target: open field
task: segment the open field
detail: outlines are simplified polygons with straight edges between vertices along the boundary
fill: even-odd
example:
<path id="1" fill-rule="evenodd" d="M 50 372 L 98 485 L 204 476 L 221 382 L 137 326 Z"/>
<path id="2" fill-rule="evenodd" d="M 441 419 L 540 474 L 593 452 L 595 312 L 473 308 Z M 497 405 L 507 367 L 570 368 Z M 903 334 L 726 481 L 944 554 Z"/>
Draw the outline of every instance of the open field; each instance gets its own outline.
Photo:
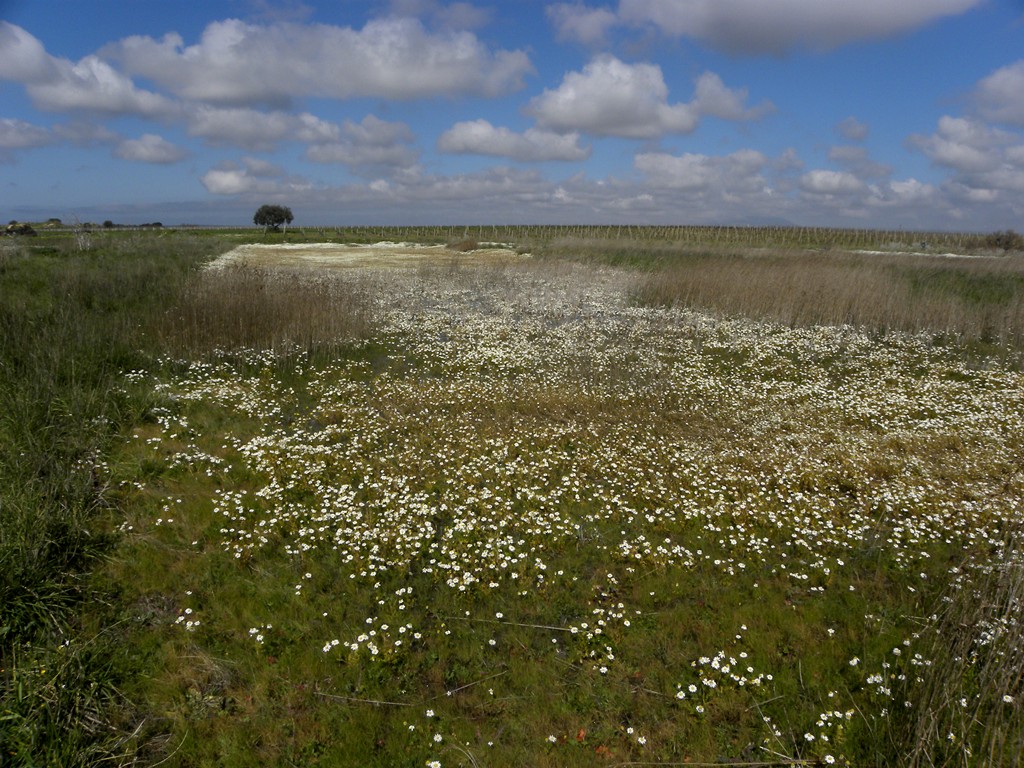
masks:
<path id="1" fill-rule="evenodd" d="M 218 269 L 184 269 L 155 314 L 136 311 L 123 336 L 144 351 L 120 364 L 124 416 L 102 429 L 103 444 L 72 456 L 96 502 L 76 525 L 91 530 L 103 519 L 118 542 L 90 584 L 111 606 L 48 634 L 18 630 L 36 649 L 70 643 L 49 658 L 3 661 L 45 700 L 55 686 L 60 652 L 82 661 L 83 627 L 117 638 L 110 657 L 129 657 L 98 710 L 120 738 L 110 762 L 173 765 L 678 765 L 723 762 L 781 765 L 1010 765 L 1024 747 L 1024 632 L 1019 620 L 1024 582 L 1020 529 L 1024 484 L 1024 378 L 1019 369 L 1020 267 L 1015 256 L 964 260 L 778 250 L 705 251 L 602 237 L 523 241 L 502 254 L 452 249 L 424 259 L 419 249 L 371 261 L 339 249 L 234 252 Z M 26 765 L 37 747 L 11 736 L 33 724 L 15 704 L 8 676 L 0 743 Z M 29 254 L 5 254 L 2 275 L 28 280 Z M 939 306 L 944 295 L 947 314 L 913 315 L 906 306 Z M 17 312 L 43 312 L 26 288 Z M 219 244 L 190 258 L 194 266 L 227 249 Z M 883 290 L 886 310 L 865 315 Z M 836 287 L 860 286 L 860 304 Z"/>

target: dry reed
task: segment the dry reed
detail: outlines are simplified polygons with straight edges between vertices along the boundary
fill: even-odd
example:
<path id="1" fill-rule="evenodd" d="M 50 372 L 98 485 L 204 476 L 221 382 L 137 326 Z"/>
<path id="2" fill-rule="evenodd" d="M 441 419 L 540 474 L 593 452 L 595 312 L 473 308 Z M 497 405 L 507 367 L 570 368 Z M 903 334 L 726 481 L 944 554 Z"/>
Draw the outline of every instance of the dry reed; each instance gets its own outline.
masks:
<path id="1" fill-rule="evenodd" d="M 170 352 L 182 354 L 211 351 L 215 349 L 254 349 L 284 352 L 297 348 L 312 352 L 368 336 L 372 325 L 370 304 L 357 282 L 326 274 L 304 275 L 292 272 L 239 266 L 197 273 L 178 304 L 168 312 L 165 339 Z"/>
<path id="2" fill-rule="evenodd" d="M 637 293 L 643 303 L 689 306 L 729 315 L 744 315 L 792 326 L 853 325 L 876 332 L 899 331 L 931 334 L 937 339 L 998 346 L 1013 350 L 1018 357 L 1024 350 L 1024 260 L 1013 257 L 991 258 L 955 258 L 934 256 L 764 251 L 715 255 L 686 254 L 660 257 L 661 268 L 652 271 Z"/>

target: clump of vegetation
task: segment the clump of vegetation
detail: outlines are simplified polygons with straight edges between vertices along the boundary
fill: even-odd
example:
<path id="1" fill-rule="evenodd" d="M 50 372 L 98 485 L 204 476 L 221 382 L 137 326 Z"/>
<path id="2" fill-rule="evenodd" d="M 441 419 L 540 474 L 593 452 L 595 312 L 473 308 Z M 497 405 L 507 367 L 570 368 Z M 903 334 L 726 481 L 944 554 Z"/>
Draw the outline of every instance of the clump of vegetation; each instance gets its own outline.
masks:
<path id="1" fill-rule="evenodd" d="M 447 249 L 458 252 L 468 252 L 476 250 L 480 247 L 478 242 L 474 239 L 470 238 L 464 238 L 459 240 L 447 243 Z"/>
<path id="2" fill-rule="evenodd" d="M 322 357 L 342 345 L 367 336 L 373 328 L 369 300 L 357 283 L 324 275 L 313 275 L 241 266 L 228 266 L 193 274 L 176 304 L 170 309 L 164 329 L 165 344 L 171 352 L 187 356 L 228 349 L 268 350 L 285 355 L 296 349 Z"/>
<path id="3" fill-rule="evenodd" d="M 951 258 L 942 256 L 788 252 L 749 252 L 714 254 L 662 250 L 647 260 L 647 276 L 638 289 L 638 298 L 646 304 L 690 306 L 728 315 L 739 314 L 794 326 L 849 325 L 882 334 L 892 331 L 929 334 L 942 343 L 956 341 L 986 357 L 994 351 L 1019 364 L 1024 357 L 1024 262 L 1014 258 Z"/>
<path id="4" fill-rule="evenodd" d="M 152 394 L 126 385 L 126 373 L 152 364 L 158 355 L 155 332 L 163 309 L 183 284 L 190 269 L 217 249 L 216 241 L 182 238 L 171 245 L 151 242 L 128 256 L 99 248 L 86 256 L 69 247 L 71 240 L 49 240 L 36 248 L 5 249 L 0 265 L 0 629 L 0 764 L 85 766 L 131 758 L 132 709 L 120 691 L 132 668 L 121 644 L 125 632 L 119 609 L 109 592 L 90 579 L 90 572 L 113 551 L 110 520 L 125 513 L 107 461 L 124 430 L 145 416 Z"/>
<path id="5" fill-rule="evenodd" d="M 984 238 L 984 243 L 986 247 L 1008 251 L 1024 251 L 1024 236 L 1012 230 L 1007 230 L 993 233 Z"/>
<path id="6" fill-rule="evenodd" d="M 294 218 L 291 209 L 285 206 L 266 204 L 260 207 L 253 216 L 253 223 L 264 228 L 264 232 L 269 230 L 275 232 L 281 231 L 282 226 L 287 230 L 287 225 L 291 223 Z"/>
<path id="7" fill-rule="evenodd" d="M 30 223 L 23 222 L 11 221 L 4 230 L 3 234 L 9 236 L 26 236 L 33 237 L 37 235 L 37 233 Z"/>

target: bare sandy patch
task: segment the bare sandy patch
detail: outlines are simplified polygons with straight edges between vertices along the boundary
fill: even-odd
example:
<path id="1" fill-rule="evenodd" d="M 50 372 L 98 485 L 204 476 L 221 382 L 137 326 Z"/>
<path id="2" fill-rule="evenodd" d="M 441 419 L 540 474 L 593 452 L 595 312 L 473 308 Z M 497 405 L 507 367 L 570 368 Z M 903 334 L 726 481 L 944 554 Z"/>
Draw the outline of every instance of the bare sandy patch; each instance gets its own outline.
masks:
<path id="1" fill-rule="evenodd" d="M 382 242 L 368 245 L 364 244 L 313 243 L 303 244 L 244 244 L 222 255 L 208 266 L 213 269 L 242 265 L 258 267 L 291 268 L 314 267 L 318 269 L 368 268 L 414 268 L 423 266 L 460 264 L 473 265 L 495 265 L 521 262 L 530 258 L 503 244 L 488 244 L 470 251 L 457 251 L 442 245 L 425 245 L 410 243 Z"/>

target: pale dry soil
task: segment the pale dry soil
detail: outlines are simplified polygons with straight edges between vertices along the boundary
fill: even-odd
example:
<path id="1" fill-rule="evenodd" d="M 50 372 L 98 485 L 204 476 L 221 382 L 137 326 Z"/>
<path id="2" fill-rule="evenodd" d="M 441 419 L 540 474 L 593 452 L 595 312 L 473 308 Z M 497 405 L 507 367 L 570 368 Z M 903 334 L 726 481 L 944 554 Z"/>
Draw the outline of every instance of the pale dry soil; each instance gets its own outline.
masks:
<path id="1" fill-rule="evenodd" d="M 442 245 L 425 245 L 410 243 L 381 242 L 372 245 L 327 243 L 266 245 L 260 244 L 245 244 L 225 253 L 210 264 L 210 268 L 217 269 L 229 266 L 277 267 L 292 268 L 298 267 L 337 268 L 415 268 L 425 266 L 464 265 L 505 265 L 530 259 L 503 244 L 484 243 L 480 248 L 466 252 L 454 250 Z"/>

